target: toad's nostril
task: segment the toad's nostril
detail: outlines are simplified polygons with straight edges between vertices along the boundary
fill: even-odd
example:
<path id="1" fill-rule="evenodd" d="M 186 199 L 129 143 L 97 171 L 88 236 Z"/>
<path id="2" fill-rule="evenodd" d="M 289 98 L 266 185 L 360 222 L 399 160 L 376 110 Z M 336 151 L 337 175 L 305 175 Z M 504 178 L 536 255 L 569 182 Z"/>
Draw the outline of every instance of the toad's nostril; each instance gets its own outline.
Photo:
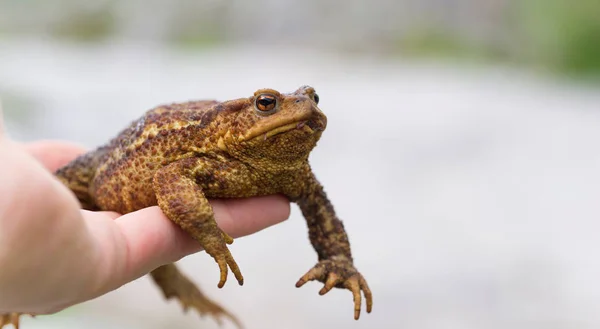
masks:
<path id="1" fill-rule="evenodd" d="M 326 126 L 326 119 L 318 118 L 310 120 L 305 124 L 312 129 L 316 131 L 321 131 L 325 130 Z"/>

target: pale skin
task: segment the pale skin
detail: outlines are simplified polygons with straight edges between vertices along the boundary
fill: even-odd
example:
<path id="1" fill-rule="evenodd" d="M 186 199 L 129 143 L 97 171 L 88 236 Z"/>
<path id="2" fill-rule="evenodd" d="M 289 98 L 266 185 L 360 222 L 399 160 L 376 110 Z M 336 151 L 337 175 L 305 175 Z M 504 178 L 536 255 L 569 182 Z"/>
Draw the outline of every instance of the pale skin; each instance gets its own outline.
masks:
<path id="1" fill-rule="evenodd" d="M 166 217 L 157 206 L 151 207 L 121 216 L 111 212 L 94 212 L 81 210 L 73 193 L 53 177 L 51 173 L 85 151 L 82 147 L 69 143 L 45 141 L 24 144 L 13 141 L 2 134 L 2 118 L 0 114 L 0 314 L 13 312 L 35 314 L 48 314 L 102 295 L 144 275 L 162 265 L 171 263 L 200 250 L 199 244 Z M 234 238 L 251 234 L 288 219 L 290 209 L 289 201 L 281 195 L 232 200 L 210 200 L 218 226 Z"/>

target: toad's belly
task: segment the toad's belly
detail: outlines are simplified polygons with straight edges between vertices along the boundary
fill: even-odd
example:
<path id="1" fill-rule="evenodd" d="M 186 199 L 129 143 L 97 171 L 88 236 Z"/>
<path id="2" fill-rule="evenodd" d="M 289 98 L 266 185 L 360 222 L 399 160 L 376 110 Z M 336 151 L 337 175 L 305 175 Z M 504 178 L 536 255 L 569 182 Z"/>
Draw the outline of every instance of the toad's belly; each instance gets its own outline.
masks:
<path id="1" fill-rule="evenodd" d="M 281 173 L 277 174 L 271 173 L 259 173 L 248 170 L 239 170 L 235 175 L 231 175 L 226 179 L 216 180 L 203 185 L 201 187 L 204 193 L 207 198 L 241 198 L 279 194 L 283 194 L 291 197 L 300 193 L 302 189 L 302 184 L 298 182 L 296 176 L 288 173 Z"/>
<path id="2" fill-rule="evenodd" d="M 197 178 L 192 178 L 206 198 L 242 198 L 278 194 L 284 194 L 290 196 L 297 194 L 302 185 L 298 180 L 296 175 L 289 173 L 259 173 L 240 163 L 234 165 L 230 164 L 228 171 L 218 170 L 208 172 L 204 175 L 199 174 Z M 132 165 L 114 167 L 110 167 L 104 170 L 99 171 L 90 187 L 90 192 L 96 204 L 100 209 L 122 213 L 127 213 L 151 206 L 157 205 L 157 200 L 153 186 L 153 179 L 157 170 L 149 170 Z M 189 179 L 182 176 L 181 179 Z"/>

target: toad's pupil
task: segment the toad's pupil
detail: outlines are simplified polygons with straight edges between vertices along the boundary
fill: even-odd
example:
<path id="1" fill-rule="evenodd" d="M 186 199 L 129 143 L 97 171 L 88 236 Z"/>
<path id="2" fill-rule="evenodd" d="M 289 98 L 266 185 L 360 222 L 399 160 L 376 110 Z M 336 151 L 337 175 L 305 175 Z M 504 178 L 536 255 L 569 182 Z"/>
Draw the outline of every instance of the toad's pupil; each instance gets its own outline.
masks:
<path id="1" fill-rule="evenodd" d="M 260 98 L 259 98 L 257 102 L 259 106 L 257 107 L 261 110 L 264 111 L 268 111 L 274 108 L 276 101 L 274 97 L 264 96 Z"/>
<path id="2" fill-rule="evenodd" d="M 270 98 L 264 98 L 259 100 L 259 104 L 265 106 L 272 105 L 270 104 L 274 103 L 274 100 Z"/>
<path id="3" fill-rule="evenodd" d="M 319 101 L 319 98 L 318 94 L 315 93 L 313 97 L 316 104 L 317 103 L 318 105 Z"/>

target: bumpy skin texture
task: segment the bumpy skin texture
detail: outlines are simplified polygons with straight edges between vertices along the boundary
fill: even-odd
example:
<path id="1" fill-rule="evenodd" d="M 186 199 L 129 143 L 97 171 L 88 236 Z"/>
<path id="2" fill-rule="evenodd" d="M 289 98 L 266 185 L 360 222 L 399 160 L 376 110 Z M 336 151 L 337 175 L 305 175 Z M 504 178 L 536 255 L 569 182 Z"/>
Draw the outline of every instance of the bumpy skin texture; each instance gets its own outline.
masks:
<path id="1" fill-rule="evenodd" d="M 361 307 L 361 289 L 366 297 L 367 313 L 372 309 L 372 294 L 364 278 L 354 267 L 348 237 L 326 194 L 310 168 L 308 158 L 326 126 L 327 118 L 317 106 L 318 98 L 313 88 L 304 86 L 292 93 L 283 94 L 271 89 L 259 89 L 251 97 L 222 102 L 212 101 L 199 101 L 161 106 L 149 111 L 107 144 L 78 158 L 56 172 L 57 177 L 76 194 L 83 208 L 93 210 L 107 210 L 126 213 L 157 204 L 168 218 L 177 224 L 199 242 L 207 253 L 213 257 L 220 269 L 219 287 L 224 286 L 230 268 L 239 284 L 243 284 L 243 276 L 227 246 L 234 240 L 219 229 L 215 221 L 212 209 L 206 198 L 234 198 L 283 193 L 293 202 L 298 204 L 307 222 L 310 240 L 318 255 L 318 263 L 295 284 L 298 288 L 312 279 L 325 283 L 319 294 L 324 294 L 335 287 L 352 290 L 354 301 L 354 318 L 359 319 Z M 201 314 L 210 314 L 217 318 L 224 316 L 238 322 L 235 318 L 204 296 L 197 287 L 178 271 L 173 263 L 154 270 L 151 274 L 167 298 L 177 298 L 185 308 L 193 307 Z"/>

